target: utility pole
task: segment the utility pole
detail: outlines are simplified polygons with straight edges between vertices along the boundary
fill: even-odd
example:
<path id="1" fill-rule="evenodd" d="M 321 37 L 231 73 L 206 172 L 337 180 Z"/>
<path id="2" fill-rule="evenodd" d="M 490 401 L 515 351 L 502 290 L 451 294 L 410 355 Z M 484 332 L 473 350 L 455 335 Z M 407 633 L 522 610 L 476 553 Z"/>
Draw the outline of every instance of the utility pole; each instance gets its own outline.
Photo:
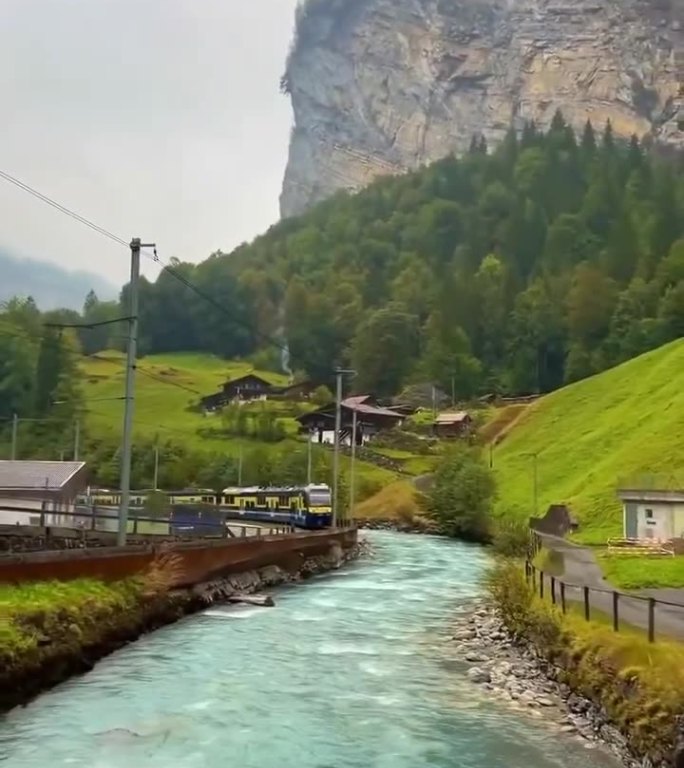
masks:
<path id="1" fill-rule="evenodd" d="M 135 385 L 135 377 L 137 354 L 137 344 L 139 301 L 140 252 L 142 247 L 154 247 L 154 244 L 142 245 L 139 238 L 133 238 L 130 244 L 131 254 L 131 273 L 129 291 L 129 329 L 127 347 L 125 406 L 123 433 L 121 476 L 121 500 L 119 513 L 117 545 L 122 546 L 126 545 L 130 490 Z"/>
<path id="2" fill-rule="evenodd" d="M 311 430 L 308 433 L 307 460 L 307 485 L 311 485 L 312 481 L 312 438 L 313 434 Z"/>
<path id="3" fill-rule="evenodd" d="M 533 454 L 534 458 L 534 501 L 535 517 L 539 517 L 538 502 L 538 451 Z"/>
<path id="4" fill-rule="evenodd" d="M 17 450 L 18 426 L 19 419 L 18 414 L 14 413 L 12 421 L 12 432 L 11 455 L 11 460 L 16 460 Z"/>
<path id="5" fill-rule="evenodd" d="M 79 461 L 80 437 L 80 419 L 76 418 L 74 425 L 74 446 L 73 461 Z"/>
<path id="6" fill-rule="evenodd" d="M 238 487 L 242 487 L 243 462 L 243 450 L 241 445 L 239 449 L 238 466 Z"/>
<path id="7" fill-rule="evenodd" d="M 333 481 L 333 497 L 332 501 L 333 515 L 333 528 L 337 527 L 339 516 L 339 454 L 340 444 L 342 391 L 343 377 L 345 374 L 354 375 L 355 371 L 349 370 L 337 369 L 336 371 L 336 404 L 335 423 L 334 446 Z"/>
<path id="8" fill-rule="evenodd" d="M 349 520 L 353 519 L 353 515 L 355 503 L 355 462 L 357 438 L 357 411 L 354 409 L 352 417 L 352 434 L 351 457 L 350 481 Z"/>
<path id="9" fill-rule="evenodd" d="M 154 490 L 157 491 L 158 489 L 159 464 L 159 451 L 158 442 L 155 442 L 154 451 L 155 460 L 154 463 Z"/>
<path id="10" fill-rule="evenodd" d="M 341 424 L 342 377 L 342 372 L 339 368 L 336 372 L 336 403 L 335 422 L 334 445 L 333 468 L 333 496 L 332 500 L 333 504 L 333 529 L 337 527 L 338 519 L 338 511 L 339 507 L 338 502 L 339 478 L 339 448 Z"/>

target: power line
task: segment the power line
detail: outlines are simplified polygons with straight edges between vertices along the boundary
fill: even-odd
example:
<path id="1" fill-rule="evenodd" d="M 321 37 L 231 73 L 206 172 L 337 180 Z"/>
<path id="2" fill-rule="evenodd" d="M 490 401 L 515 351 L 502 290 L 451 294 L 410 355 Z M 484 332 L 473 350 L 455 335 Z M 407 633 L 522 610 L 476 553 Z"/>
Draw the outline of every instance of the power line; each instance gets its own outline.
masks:
<path id="1" fill-rule="evenodd" d="M 136 369 L 137 372 L 146 377 L 166 385 L 173 386 L 195 395 L 203 395 L 199 391 L 175 381 L 168 380 L 149 371 L 137 364 Z M 106 357 L 95 353 L 88 356 L 88 358 L 104 362 L 109 362 L 117 364 L 126 365 L 125 361 L 114 358 Z"/>
<path id="2" fill-rule="evenodd" d="M 195 389 L 184 385 L 178 382 L 169 380 L 157 375 L 138 365 L 136 365 L 136 371 L 146 377 L 157 382 L 180 389 L 193 395 L 202 396 L 202 393 Z M 91 359 L 103 362 L 111 363 L 126 368 L 126 362 L 117 358 L 101 356 L 96 353 L 89 355 L 78 355 L 74 350 L 64 350 L 68 354 L 72 355 L 72 359 L 77 363 Z M 7 336 L 21 339 L 36 344 L 41 343 L 45 336 L 38 337 L 32 336 L 27 332 L 23 333 L 9 332 L 0 327 L 0 336 Z"/>
<path id="3" fill-rule="evenodd" d="M 286 345 L 269 335 L 260 331 L 247 321 L 233 314 L 212 297 L 194 284 L 169 265 L 162 262 L 159 258 L 155 247 L 153 255 L 143 253 L 186 287 L 211 305 L 235 324 L 245 328 L 256 337 L 260 338 L 281 351 L 289 354 L 289 350 Z M 129 248 L 130 244 L 125 240 L 56 201 L 6 172 L 0 169 L 0 177 L 68 216 L 124 247 Z"/>
<path id="4" fill-rule="evenodd" d="M 130 247 L 128 242 L 70 209 L 66 207 L 44 194 L 6 172 L 0 169 L 0 177 L 52 207 L 102 235 L 125 247 Z"/>
<path id="5" fill-rule="evenodd" d="M 163 271 L 168 273 L 190 290 L 213 306 L 217 310 L 227 317 L 232 323 L 242 326 L 255 336 L 259 337 L 282 352 L 289 354 L 289 349 L 284 344 L 268 334 L 260 331 L 252 324 L 234 314 L 208 294 L 198 287 L 170 265 L 164 263 L 158 256 L 156 248 L 153 255 L 143 252 L 143 255 L 162 267 Z"/>

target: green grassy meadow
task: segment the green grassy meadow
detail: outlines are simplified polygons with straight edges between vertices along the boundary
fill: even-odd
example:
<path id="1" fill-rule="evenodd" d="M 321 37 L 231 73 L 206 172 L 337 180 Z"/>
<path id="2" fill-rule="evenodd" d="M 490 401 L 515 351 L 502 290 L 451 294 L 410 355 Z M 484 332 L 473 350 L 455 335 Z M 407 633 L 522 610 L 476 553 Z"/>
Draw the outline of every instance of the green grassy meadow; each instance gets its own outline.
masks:
<path id="1" fill-rule="evenodd" d="M 265 407 L 277 413 L 282 412 L 282 418 L 288 437 L 280 443 L 262 443 L 246 437 L 218 437 L 200 434 L 204 430 L 221 427 L 220 416 L 206 416 L 195 407 L 201 397 L 217 392 L 225 381 L 253 372 L 276 385 L 285 385 L 288 379 L 280 374 L 256 370 L 248 362 L 228 361 L 209 355 L 190 353 L 176 353 L 150 356 L 139 359 L 135 393 L 134 432 L 135 436 L 151 438 L 158 434 L 160 438 L 182 443 L 198 451 L 216 452 L 236 458 L 242 449 L 258 445 L 276 451 L 289 444 L 294 448 L 301 447 L 303 440 L 297 437 L 297 425 L 291 413 L 293 404 L 275 401 L 254 404 L 251 408 Z M 106 351 L 93 358 L 84 358 L 82 365 L 85 376 L 84 395 L 87 412 L 87 425 L 90 433 L 120 436 L 122 429 L 124 403 L 123 398 L 125 382 L 124 356 L 119 352 Z M 357 461 L 358 476 L 369 485 L 379 487 L 395 480 L 395 473 L 366 462 Z M 342 455 L 341 464 L 343 471 L 349 468 L 350 459 Z"/>
<path id="2" fill-rule="evenodd" d="M 648 589 L 655 589 L 663 587 L 674 588 L 684 588 L 684 556 L 668 557 L 636 556 L 600 554 L 597 558 L 605 576 L 612 584 L 621 589 L 631 590 Z"/>
<path id="3" fill-rule="evenodd" d="M 534 457 L 536 453 L 540 515 L 553 503 L 567 503 L 581 525 L 576 539 L 586 543 L 605 544 L 608 537 L 622 534 L 621 505 L 615 494 L 620 479 L 651 475 L 667 481 L 677 477 L 684 482 L 684 340 L 678 340 L 607 371 L 548 395 L 527 408 L 492 452 L 499 491 L 497 515 L 518 515 L 524 519 L 534 513 Z"/>

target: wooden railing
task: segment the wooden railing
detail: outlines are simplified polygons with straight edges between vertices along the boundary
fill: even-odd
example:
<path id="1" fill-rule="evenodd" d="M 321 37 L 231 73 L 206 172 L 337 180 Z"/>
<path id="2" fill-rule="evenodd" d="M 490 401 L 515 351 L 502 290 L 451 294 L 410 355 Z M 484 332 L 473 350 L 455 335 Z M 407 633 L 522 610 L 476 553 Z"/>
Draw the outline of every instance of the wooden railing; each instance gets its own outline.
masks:
<path id="1" fill-rule="evenodd" d="M 656 632 L 656 608 L 660 607 L 675 614 L 684 632 L 684 604 L 658 599 L 648 596 L 620 592 L 615 590 L 592 587 L 570 583 L 559 578 L 546 573 L 527 560 L 525 564 L 525 574 L 527 582 L 541 599 L 549 599 L 555 605 L 559 606 L 564 615 L 568 610 L 568 602 L 575 602 L 582 605 L 584 618 L 587 622 L 592 620 L 592 609 L 609 615 L 612 620 L 613 631 L 619 632 L 621 627 L 620 606 L 629 600 L 632 605 L 643 605 L 646 614 L 644 619 L 640 619 L 637 625 L 646 629 L 649 642 L 655 642 Z M 591 602 L 591 595 L 600 596 L 593 606 Z M 597 606 L 596 602 L 604 602 L 603 606 Z"/>

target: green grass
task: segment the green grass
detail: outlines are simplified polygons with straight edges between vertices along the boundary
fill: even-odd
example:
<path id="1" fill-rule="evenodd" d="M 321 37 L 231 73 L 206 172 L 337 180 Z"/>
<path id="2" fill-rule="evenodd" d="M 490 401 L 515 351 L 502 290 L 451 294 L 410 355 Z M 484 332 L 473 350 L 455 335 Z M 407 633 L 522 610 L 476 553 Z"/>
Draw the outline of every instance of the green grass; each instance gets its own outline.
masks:
<path id="1" fill-rule="evenodd" d="M 289 437 L 280 443 L 262 443 L 249 438 L 201 435 L 201 430 L 221 427 L 220 416 L 206 416 L 194 408 L 201 397 L 217 392 L 225 381 L 253 372 L 276 385 L 288 383 L 285 376 L 254 369 L 250 363 L 223 360 L 213 356 L 194 353 L 175 353 L 149 356 L 139 360 L 135 397 L 134 434 L 139 437 L 151 438 L 158 434 L 160 438 L 182 443 L 193 450 L 219 453 L 236 458 L 241 450 L 258 445 L 272 451 L 279 451 L 288 446 L 293 449 L 301 447 L 303 441 L 296 438 L 297 424 L 291 414 L 293 403 L 278 401 L 259 402 L 247 407 L 256 409 L 265 407 L 281 417 Z M 106 398 L 121 398 L 124 393 L 125 370 L 121 363 L 125 358 L 120 352 L 101 352 L 98 357 L 115 358 L 120 362 L 84 358 L 82 365 L 85 375 L 84 396 L 88 407 L 87 425 L 92 436 L 104 435 L 121 435 L 124 405 L 122 400 L 110 400 Z M 356 461 L 357 475 L 369 485 L 382 486 L 397 479 L 394 473 L 362 461 Z M 349 460 L 342 457 L 341 466 L 348 469 Z M 300 404 L 303 409 L 311 406 Z"/>
<path id="2" fill-rule="evenodd" d="M 597 558 L 607 580 L 620 589 L 632 590 L 666 588 L 684 588 L 684 556 L 671 557 L 667 556 L 663 557 L 601 554 Z"/>
<path id="3" fill-rule="evenodd" d="M 679 340 L 596 376 L 548 395 L 527 408 L 494 452 L 494 466 L 499 488 L 498 514 L 516 514 L 524 519 L 533 513 L 534 487 L 534 454 L 537 454 L 539 505 L 540 514 L 552 503 L 567 503 L 581 524 L 577 539 L 586 543 L 605 544 L 608 537 L 622 534 L 621 505 L 616 495 L 619 479 L 647 474 L 682 478 L 684 467 L 684 340 Z"/>
<path id="4" fill-rule="evenodd" d="M 141 584 L 132 580 L 117 582 L 109 584 L 89 579 L 81 579 L 67 582 L 38 582 L 19 585 L 0 585 L 0 657 L 9 661 L 20 655 L 35 651 L 39 646 L 42 636 L 52 637 L 55 629 L 65 632 L 72 630 L 78 634 L 97 629 L 98 622 L 104 618 L 135 606 L 140 598 Z"/>

